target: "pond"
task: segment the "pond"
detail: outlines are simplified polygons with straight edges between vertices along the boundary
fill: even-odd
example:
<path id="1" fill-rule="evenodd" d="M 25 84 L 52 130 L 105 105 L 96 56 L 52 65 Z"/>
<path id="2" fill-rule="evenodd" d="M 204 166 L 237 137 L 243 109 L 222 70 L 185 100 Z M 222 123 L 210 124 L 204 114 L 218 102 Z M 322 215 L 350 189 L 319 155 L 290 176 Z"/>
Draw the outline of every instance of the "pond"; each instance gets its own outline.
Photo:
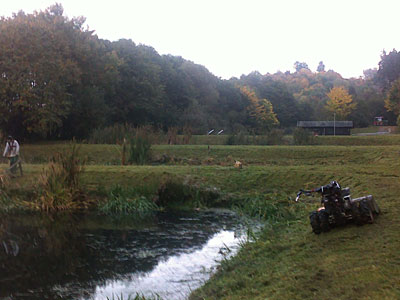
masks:
<path id="1" fill-rule="evenodd" d="M 23 299 L 41 300 L 46 299 L 102 299 L 134 296 L 138 293 L 147 296 L 159 295 L 162 299 L 186 299 L 190 292 L 203 284 L 218 265 L 220 261 L 236 253 L 241 243 L 245 240 L 248 227 L 245 222 L 232 212 L 221 210 L 212 210 L 199 212 L 161 212 L 151 217 L 140 220 L 131 216 L 72 215 L 68 214 L 44 215 L 21 214 L 0 216 L 0 300 Z"/>

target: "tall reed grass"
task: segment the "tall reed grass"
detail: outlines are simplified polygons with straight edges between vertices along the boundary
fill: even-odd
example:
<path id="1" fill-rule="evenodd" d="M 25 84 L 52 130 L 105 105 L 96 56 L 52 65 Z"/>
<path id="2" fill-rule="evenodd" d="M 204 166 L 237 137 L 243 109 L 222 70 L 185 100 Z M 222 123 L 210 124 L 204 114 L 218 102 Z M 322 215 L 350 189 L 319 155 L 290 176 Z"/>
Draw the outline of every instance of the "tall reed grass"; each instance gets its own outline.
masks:
<path id="1" fill-rule="evenodd" d="M 138 133 L 136 136 L 130 139 L 129 156 L 129 162 L 134 164 L 143 165 L 150 161 L 151 159 L 151 145 L 150 141 L 144 134 Z"/>
<path id="2" fill-rule="evenodd" d="M 36 184 L 34 201 L 30 202 L 25 202 L 25 204 L 39 210 L 46 211 L 53 211 L 77 209 L 84 209 L 89 207 L 91 203 L 88 199 L 80 184 L 82 174 L 84 170 L 85 163 L 85 159 L 80 156 L 80 147 L 73 141 L 66 150 L 56 154 L 51 161 L 39 176 Z"/>

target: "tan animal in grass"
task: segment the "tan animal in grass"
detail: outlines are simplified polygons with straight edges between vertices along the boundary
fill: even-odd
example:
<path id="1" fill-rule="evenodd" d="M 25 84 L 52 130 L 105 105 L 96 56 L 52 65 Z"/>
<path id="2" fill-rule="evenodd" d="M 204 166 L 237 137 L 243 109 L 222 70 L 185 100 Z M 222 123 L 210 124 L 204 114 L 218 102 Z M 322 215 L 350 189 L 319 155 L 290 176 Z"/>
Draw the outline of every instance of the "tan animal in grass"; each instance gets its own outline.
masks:
<path id="1" fill-rule="evenodd" d="M 242 163 L 239 161 L 235 161 L 234 167 L 238 169 L 242 169 Z"/>

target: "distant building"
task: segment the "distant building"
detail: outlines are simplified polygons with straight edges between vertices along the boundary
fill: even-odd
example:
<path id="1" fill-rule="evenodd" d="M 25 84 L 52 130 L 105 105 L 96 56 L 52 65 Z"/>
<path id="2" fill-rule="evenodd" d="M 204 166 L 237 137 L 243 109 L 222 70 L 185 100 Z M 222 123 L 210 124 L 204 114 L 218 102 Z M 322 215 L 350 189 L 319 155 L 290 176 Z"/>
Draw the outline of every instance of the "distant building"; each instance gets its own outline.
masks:
<path id="1" fill-rule="evenodd" d="M 385 120 L 384 117 L 380 116 L 377 117 L 376 118 L 375 116 L 373 125 L 378 126 L 387 126 L 388 124 L 388 120 Z"/>
<path id="2" fill-rule="evenodd" d="M 351 131 L 353 127 L 353 121 L 297 121 L 297 127 L 303 128 L 312 131 L 315 135 L 350 135 Z"/>

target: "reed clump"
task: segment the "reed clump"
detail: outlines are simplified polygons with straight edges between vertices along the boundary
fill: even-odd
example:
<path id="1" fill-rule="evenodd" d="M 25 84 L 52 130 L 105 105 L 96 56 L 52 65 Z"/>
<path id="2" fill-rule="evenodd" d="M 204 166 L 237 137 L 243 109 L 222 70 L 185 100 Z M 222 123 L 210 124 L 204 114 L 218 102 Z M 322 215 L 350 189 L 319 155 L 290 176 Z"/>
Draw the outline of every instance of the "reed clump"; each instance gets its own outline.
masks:
<path id="1" fill-rule="evenodd" d="M 80 148 L 74 141 L 68 148 L 62 152 L 56 154 L 51 161 L 39 176 L 34 193 L 34 201 L 24 203 L 34 209 L 50 212 L 51 211 L 70 210 L 87 209 L 91 204 L 91 202 L 82 188 L 80 183 L 86 160 L 79 154 Z"/>
<path id="2" fill-rule="evenodd" d="M 141 217 L 146 216 L 152 213 L 158 209 L 158 207 L 153 201 L 148 199 L 142 192 L 137 189 L 133 188 L 124 188 L 119 185 L 117 185 L 111 189 L 108 195 L 107 200 L 99 205 L 99 210 L 104 213 L 109 214 L 117 213 L 120 214 L 131 214 L 136 215 Z"/>
<path id="3" fill-rule="evenodd" d="M 143 129 L 137 128 L 135 136 L 130 138 L 129 157 L 129 162 L 133 164 L 143 165 L 151 161 L 151 145 L 152 147 L 151 141 L 147 133 L 147 130 L 143 128 Z"/>

